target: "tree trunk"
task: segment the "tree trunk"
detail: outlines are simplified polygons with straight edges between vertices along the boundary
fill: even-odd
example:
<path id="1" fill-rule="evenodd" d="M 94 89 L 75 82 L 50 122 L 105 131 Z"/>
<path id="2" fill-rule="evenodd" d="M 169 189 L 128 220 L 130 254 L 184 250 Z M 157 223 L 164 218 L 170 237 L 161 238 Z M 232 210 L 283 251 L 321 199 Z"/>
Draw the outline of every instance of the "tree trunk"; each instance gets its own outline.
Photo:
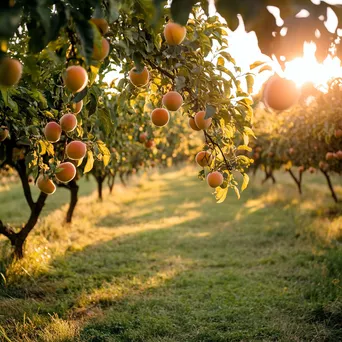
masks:
<path id="1" fill-rule="evenodd" d="M 103 199 L 102 193 L 103 185 L 103 177 L 100 176 L 96 178 L 97 182 L 98 190 L 98 197 L 99 201 L 102 201 Z"/>
<path id="2" fill-rule="evenodd" d="M 71 223 L 72 221 L 73 214 L 78 201 L 78 195 L 79 187 L 76 181 L 74 180 L 73 180 L 68 183 L 70 192 L 70 201 L 68 210 L 66 216 L 66 223 Z"/>
<path id="3" fill-rule="evenodd" d="M 112 174 L 111 173 L 108 177 L 108 181 L 109 193 L 112 194 L 113 188 L 114 186 L 116 173 Z"/>
<path id="4" fill-rule="evenodd" d="M 335 192 L 329 175 L 328 172 L 327 172 L 322 169 L 320 169 L 321 171 L 324 175 L 327 181 L 328 186 L 330 190 L 332 198 L 334 199 L 335 203 L 338 203 L 339 201 L 337 196 Z"/>
<path id="5" fill-rule="evenodd" d="M 288 171 L 292 178 L 295 182 L 296 184 L 300 195 L 302 195 L 302 173 L 299 174 L 299 178 L 298 180 L 290 168 Z"/>
<path id="6" fill-rule="evenodd" d="M 125 175 L 121 172 L 120 171 L 119 176 L 120 180 L 122 184 L 126 187 L 126 183 L 123 176 Z"/>

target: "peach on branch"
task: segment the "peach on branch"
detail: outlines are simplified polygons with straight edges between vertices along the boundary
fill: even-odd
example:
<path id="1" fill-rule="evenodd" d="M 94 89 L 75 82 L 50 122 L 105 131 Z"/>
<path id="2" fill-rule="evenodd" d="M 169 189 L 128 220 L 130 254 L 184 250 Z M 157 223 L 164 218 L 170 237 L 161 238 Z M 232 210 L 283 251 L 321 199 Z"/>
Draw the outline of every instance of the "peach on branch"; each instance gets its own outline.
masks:
<path id="1" fill-rule="evenodd" d="M 86 71 L 83 67 L 76 65 L 68 67 L 64 73 L 63 78 L 65 86 L 72 92 L 75 93 L 82 91 L 87 85 L 88 81 L 88 75 Z"/>
<path id="2" fill-rule="evenodd" d="M 190 127 L 191 128 L 196 131 L 200 131 L 202 129 L 198 128 L 198 127 L 195 122 L 194 118 L 190 117 L 188 122 Z"/>
<path id="3" fill-rule="evenodd" d="M 336 157 L 336 159 L 341 160 L 342 160 L 342 150 L 340 150 L 335 153 Z"/>
<path id="4" fill-rule="evenodd" d="M 205 119 L 206 112 L 205 111 L 201 111 L 197 113 L 196 112 L 194 119 L 197 127 L 202 130 L 205 130 L 210 127 L 210 126 L 212 122 L 212 118 Z"/>
<path id="5" fill-rule="evenodd" d="M 86 144 L 81 141 L 71 141 L 66 147 L 66 153 L 69 159 L 75 160 L 79 160 L 85 157 L 87 151 L 87 147 Z"/>
<path id="6" fill-rule="evenodd" d="M 94 42 L 93 52 L 92 57 L 93 59 L 98 61 L 102 61 L 108 56 L 110 48 L 109 42 L 104 38 L 102 37 L 101 41 L 101 45 Z"/>
<path id="7" fill-rule="evenodd" d="M 72 132 L 77 126 L 77 119 L 75 115 L 70 113 L 63 115 L 60 120 L 60 125 L 63 131 L 68 132 Z"/>
<path id="8" fill-rule="evenodd" d="M 40 175 L 37 180 L 37 185 L 40 191 L 49 195 L 54 193 L 56 191 L 56 187 L 54 183 L 48 176 L 44 175 Z"/>
<path id="9" fill-rule="evenodd" d="M 218 187 L 222 185 L 224 179 L 222 173 L 218 171 L 216 171 L 209 173 L 207 176 L 207 182 L 210 187 L 214 188 Z"/>
<path id="10" fill-rule="evenodd" d="M 22 65 L 18 60 L 9 58 L 10 57 L 5 57 L 0 60 L 0 85 L 4 86 L 5 87 L 9 87 L 13 86 L 18 83 L 21 78 L 22 74 Z"/>
<path id="11" fill-rule="evenodd" d="M 148 148 L 152 148 L 154 145 L 154 141 L 152 140 L 147 140 L 145 143 L 145 147 Z"/>
<path id="12" fill-rule="evenodd" d="M 334 134 L 337 139 L 342 138 L 342 129 L 336 129 Z"/>
<path id="13" fill-rule="evenodd" d="M 170 116 L 169 112 L 166 109 L 162 108 L 157 108 L 152 111 L 151 116 L 152 123 L 157 126 L 160 127 L 164 126 L 169 122 Z"/>
<path id="14" fill-rule="evenodd" d="M 145 66 L 141 72 L 138 72 L 138 71 L 135 67 L 130 70 L 129 75 L 130 82 L 135 86 L 137 87 L 141 87 L 146 86 L 149 81 L 149 72 L 146 66 Z"/>
<path id="15" fill-rule="evenodd" d="M 208 151 L 202 151 L 198 153 L 195 158 L 196 162 L 199 166 L 203 167 L 207 166 L 211 164 L 213 160 L 213 155 Z"/>
<path id="16" fill-rule="evenodd" d="M 170 111 L 176 111 L 182 106 L 183 102 L 183 98 L 178 92 L 174 91 L 170 91 L 164 95 L 162 101 L 163 105 Z"/>
<path id="17" fill-rule="evenodd" d="M 71 107 L 73 114 L 77 115 L 76 114 L 80 113 L 83 107 L 83 100 L 80 101 L 76 103 L 72 103 L 71 106 Z"/>
<path id="18" fill-rule="evenodd" d="M 300 92 L 293 81 L 277 76 L 272 76 L 267 82 L 264 89 L 263 96 L 263 100 L 266 105 L 272 109 L 282 111 L 288 109 L 294 105 L 299 100 Z"/>
<path id="19" fill-rule="evenodd" d="M 145 132 L 141 132 L 143 133 L 140 133 L 139 137 L 139 141 L 142 143 L 143 143 L 147 140 L 148 136 L 149 135 Z"/>
<path id="20" fill-rule="evenodd" d="M 62 130 L 61 126 L 58 123 L 54 122 L 50 122 L 45 126 L 44 131 L 45 136 L 48 141 L 53 143 L 59 141 L 61 136 Z"/>
<path id="21" fill-rule="evenodd" d="M 326 157 L 325 157 L 327 161 L 332 160 L 335 158 L 334 153 L 332 152 L 327 152 L 326 155 Z"/>
<path id="22" fill-rule="evenodd" d="M 183 26 L 176 23 L 170 22 L 165 25 L 164 32 L 164 36 L 166 41 L 168 45 L 177 45 L 181 44 L 184 40 L 186 36 L 186 28 Z"/>
<path id="23" fill-rule="evenodd" d="M 61 182 L 66 183 L 71 181 L 76 175 L 76 168 L 74 164 L 70 162 L 64 162 L 60 164 L 59 163 L 58 168 L 56 174 L 56 178 Z"/>
<path id="24" fill-rule="evenodd" d="M 99 31 L 102 35 L 104 35 L 108 32 L 109 28 L 108 22 L 103 18 L 91 18 L 90 21 L 96 25 Z"/>

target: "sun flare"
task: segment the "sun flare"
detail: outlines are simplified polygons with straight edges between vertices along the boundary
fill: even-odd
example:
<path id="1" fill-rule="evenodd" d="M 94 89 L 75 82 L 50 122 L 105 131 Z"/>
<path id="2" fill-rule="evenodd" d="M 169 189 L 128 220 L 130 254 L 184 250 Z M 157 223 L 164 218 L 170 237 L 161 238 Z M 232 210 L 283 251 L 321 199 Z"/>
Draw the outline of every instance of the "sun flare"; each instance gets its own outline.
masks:
<path id="1" fill-rule="evenodd" d="M 293 80 L 298 86 L 302 86 L 305 82 L 312 82 L 316 87 L 324 89 L 331 78 L 342 77 L 342 73 L 341 60 L 337 57 L 327 56 L 323 63 L 319 63 L 315 57 L 316 45 L 312 43 L 304 43 L 303 57 L 300 57 L 285 63 L 284 77 Z"/>

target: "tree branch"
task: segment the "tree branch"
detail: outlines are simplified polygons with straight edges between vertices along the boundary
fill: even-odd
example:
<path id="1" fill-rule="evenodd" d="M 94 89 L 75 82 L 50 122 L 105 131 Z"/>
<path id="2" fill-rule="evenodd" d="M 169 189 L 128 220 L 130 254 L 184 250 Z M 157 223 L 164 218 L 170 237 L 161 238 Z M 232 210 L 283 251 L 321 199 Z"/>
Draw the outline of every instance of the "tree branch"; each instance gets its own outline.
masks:
<path id="1" fill-rule="evenodd" d="M 6 225 L 5 226 L 1 220 L 0 221 L 0 234 L 1 234 L 5 236 L 10 240 L 12 245 L 13 245 L 14 241 L 16 237 L 16 233 L 15 232 L 10 226 Z"/>
<path id="2" fill-rule="evenodd" d="M 170 73 L 166 70 L 155 64 L 150 60 L 146 59 L 148 60 L 146 60 L 148 64 L 150 64 L 151 67 L 156 69 L 166 76 L 170 78 L 173 82 L 175 80 L 175 76 Z"/>
<path id="3" fill-rule="evenodd" d="M 26 172 L 26 167 L 25 160 L 18 160 L 15 166 L 15 167 L 18 172 L 23 187 L 24 195 L 29 206 L 31 210 L 31 212 L 34 208 L 35 204 L 33 200 L 31 190 Z"/>

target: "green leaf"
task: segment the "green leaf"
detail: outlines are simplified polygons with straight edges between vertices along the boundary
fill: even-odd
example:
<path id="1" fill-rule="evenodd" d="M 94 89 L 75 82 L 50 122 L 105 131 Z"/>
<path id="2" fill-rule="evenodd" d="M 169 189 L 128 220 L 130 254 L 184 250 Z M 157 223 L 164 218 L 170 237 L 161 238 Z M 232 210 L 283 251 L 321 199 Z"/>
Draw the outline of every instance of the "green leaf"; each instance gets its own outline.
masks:
<path id="1" fill-rule="evenodd" d="M 239 145 L 237 148 L 237 150 L 243 150 L 251 152 L 252 150 L 253 149 L 246 145 Z"/>
<path id="2" fill-rule="evenodd" d="M 80 38 L 84 54 L 88 65 L 92 64 L 91 63 L 93 51 L 94 37 L 94 30 L 92 25 L 84 18 L 80 17 L 80 16 L 77 11 L 73 11 L 73 16 L 78 34 Z"/>
<path id="3" fill-rule="evenodd" d="M 243 182 L 241 188 L 241 192 L 244 191 L 247 187 L 249 183 L 249 178 L 248 174 L 244 173 L 243 176 Z"/>
<path id="4" fill-rule="evenodd" d="M 133 55 L 133 59 L 136 71 L 139 73 L 141 73 L 143 71 L 144 67 L 143 60 L 142 62 L 142 57 L 140 53 L 134 52 Z"/>
<path id="5" fill-rule="evenodd" d="M 76 103 L 80 101 L 87 95 L 88 89 L 87 87 L 85 88 L 81 91 L 77 93 L 76 94 L 72 100 L 73 103 Z"/>
<path id="6" fill-rule="evenodd" d="M 247 89 L 248 93 L 252 93 L 253 91 L 254 82 L 254 78 L 251 74 L 247 74 L 246 77 Z"/>
<path id="7" fill-rule="evenodd" d="M 108 110 L 108 109 L 103 108 L 105 109 L 99 109 L 97 113 L 97 117 L 98 117 L 103 127 L 105 134 L 108 135 L 110 134 L 113 128 L 113 124 L 111 120 L 110 114 Z"/>
<path id="8" fill-rule="evenodd" d="M 196 0 L 173 0 L 171 6 L 171 14 L 174 21 L 179 24 L 184 26 L 186 25 L 191 11 L 193 6 L 199 1 Z"/>
<path id="9" fill-rule="evenodd" d="M 93 152 L 89 150 L 87 152 L 87 161 L 83 172 L 86 173 L 87 173 L 92 170 L 94 162 Z"/>
<path id="10" fill-rule="evenodd" d="M 206 108 L 205 120 L 206 119 L 211 118 L 215 115 L 216 111 L 216 107 L 215 107 L 211 105 L 207 105 Z"/>

